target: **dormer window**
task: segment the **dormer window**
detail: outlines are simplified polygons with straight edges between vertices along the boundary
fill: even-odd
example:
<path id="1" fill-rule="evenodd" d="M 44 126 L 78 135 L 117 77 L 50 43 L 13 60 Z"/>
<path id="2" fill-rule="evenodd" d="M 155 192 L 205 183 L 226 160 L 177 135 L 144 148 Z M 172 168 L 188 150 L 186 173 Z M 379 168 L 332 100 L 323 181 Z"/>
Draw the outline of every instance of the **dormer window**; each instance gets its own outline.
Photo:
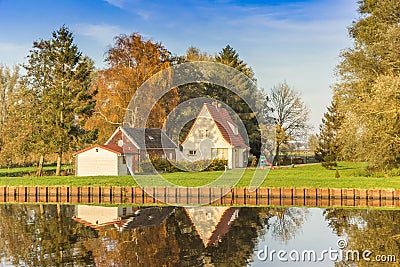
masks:
<path id="1" fill-rule="evenodd" d="M 210 136 L 210 133 L 208 129 L 203 129 L 199 130 L 199 137 L 202 138 L 206 138 Z"/>
<path id="2" fill-rule="evenodd" d="M 234 135 L 238 135 L 238 127 L 237 126 L 233 124 L 228 121 L 227 122 L 228 124 L 234 134 Z"/>

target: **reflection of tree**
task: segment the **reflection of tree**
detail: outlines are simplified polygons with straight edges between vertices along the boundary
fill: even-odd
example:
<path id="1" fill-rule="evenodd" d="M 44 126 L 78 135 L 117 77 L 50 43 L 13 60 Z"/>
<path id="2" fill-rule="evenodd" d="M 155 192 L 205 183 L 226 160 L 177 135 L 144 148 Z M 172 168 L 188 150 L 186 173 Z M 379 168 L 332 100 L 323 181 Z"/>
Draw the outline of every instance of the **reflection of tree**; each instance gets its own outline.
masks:
<path id="1" fill-rule="evenodd" d="M 74 263 L 74 266 L 86 266 L 93 262 L 91 252 L 85 250 L 81 241 L 83 237 L 95 237 L 95 233 L 79 225 L 76 225 L 71 219 L 73 206 L 45 205 L 26 205 L 4 204 L 0 206 L 0 215 L 1 219 L 0 230 L 0 244 L 3 252 L 13 265 L 20 266 L 59 266 Z"/>
<path id="2" fill-rule="evenodd" d="M 302 224 L 306 221 L 308 214 L 308 210 L 304 208 L 291 207 L 293 208 L 272 208 L 268 209 L 266 214 L 265 221 L 266 229 L 271 231 L 271 234 L 274 239 L 285 243 L 296 236 L 296 235 L 301 229 Z"/>
<path id="3" fill-rule="evenodd" d="M 398 265 L 400 250 L 400 214 L 398 211 L 382 210 L 359 210 L 337 209 L 328 209 L 324 211 L 325 218 L 332 230 L 340 236 L 343 235 L 347 237 L 348 243 L 347 250 L 357 250 L 361 252 L 365 250 L 369 250 L 373 252 L 372 257 L 375 255 L 396 255 Z M 367 262 L 362 260 L 356 264 L 358 266 L 387 266 L 379 262 Z M 348 263 L 341 262 L 339 266 L 348 266 Z"/>
<path id="4" fill-rule="evenodd" d="M 98 238 L 88 240 L 84 243 L 87 249 L 92 251 L 95 259 L 96 266 L 175 266 L 179 258 L 179 249 L 175 238 L 168 230 L 168 223 L 163 223 L 160 225 L 155 225 L 137 228 L 127 231 L 120 232 L 116 228 L 110 227 L 105 227 L 100 229 Z"/>
<path id="5" fill-rule="evenodd" d="M 257 241 L 257 237 L 259 236 L 260 232 L 264 226 L 263 221 L 266 208 L 240 208 L 239 217 L 235 221 L 231 227 L 229 232 L 224 236 L 220 243 L 206 249 L 205 258 L 209 257 L 216 266 L 246 266 L 252 259 L 253 254 Z"/>
<path id="6" fill-rule="evenodd" d="M 264 220 L 271 209 L 266 208 L 240 208 L 237 218 L 229 221 L 229 230 L 218 237 L 216 242 L 204 244 L 199 235 L 193 222 L 184 208 L 171 209 L 170 215 L 160 223 L 132 228 L 119 228 L 109 224 L 95 230 L 71 219 L 75 214 L 73 206 L 40 205 L 1 205 L 0 210 L 2 221 L 0 228 L 0 255 L 5 255 L 15 266 L 63 266 L 67 265 L 82 266 L 201 266 L 209 264 L 216 266 L 246 266 L 252 259 L 258 236 L 264 225 Z M 122 224 L 130 218 L 121 220 Z"/>

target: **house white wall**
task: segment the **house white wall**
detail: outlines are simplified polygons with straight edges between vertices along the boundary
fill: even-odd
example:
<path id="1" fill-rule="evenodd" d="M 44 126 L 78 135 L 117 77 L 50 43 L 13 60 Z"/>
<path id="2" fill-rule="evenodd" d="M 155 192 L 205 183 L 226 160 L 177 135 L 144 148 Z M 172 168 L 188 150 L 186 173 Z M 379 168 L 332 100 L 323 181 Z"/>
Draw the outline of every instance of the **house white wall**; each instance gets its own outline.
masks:
<path id="1" fill-rule="evenodd" d="M 112 152 L 108 150 L 104 149 L 100 147 L 94 147 L 90 149 L 82 152 L 76 155 L 76 176 L 87 176 L 110 175 L 119 175 L 119 167 L 118 161 L 120 160 L 118 154 Z"/>
<path id="2" fill-rule="evenodd" d="M 182 152 L 184 157 L 191 161 L 194 161 L 212 158 L 211 152 L 212 148 L 231 148 L 231 145 L 223 138 L 210 114 L 204 105 L 198 116 L 186 139 L 182 144 L 183 150 Z M 196 155 L 190 155 L 189 151 L 196 151 Z"/>

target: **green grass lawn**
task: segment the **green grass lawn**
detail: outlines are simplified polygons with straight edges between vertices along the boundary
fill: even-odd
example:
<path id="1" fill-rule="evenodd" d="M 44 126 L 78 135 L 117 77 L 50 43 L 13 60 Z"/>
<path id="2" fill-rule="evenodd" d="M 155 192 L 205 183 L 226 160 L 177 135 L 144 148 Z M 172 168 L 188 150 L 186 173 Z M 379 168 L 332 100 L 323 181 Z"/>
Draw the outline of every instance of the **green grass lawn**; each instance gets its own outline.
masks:
<path id="1" fill-rule="evenodd" d="M 0 186 L 104 186 L 138 186 L 138 181 L 140 186 L 156 186 L 154 185 L 166 186 L 168 181 L 181 186 L 197 186 L 206 185 L 214 181 L 213 185 L 218 186 L 224 185 L 227 181 L 230 185 L 236 184 L 236 187 L 248 187 L 255 171 L 249 169 L 243 172 L 239 170 L 228 171 L 223 178 L 215 182 L 215 180 L 223 174 L 223 171 L 210 172 L 188 173 L 183 172 L 162 174 L 166 181 L 157 179 L 157 176 L 147 175 L 136 176 L 136 180 L 131 176 L 121 176 L 117 177 L 107 176 L 83 177 L 67 176 L 50 176 L 36 177 L 32 176 L 18 177 L 0 177 Z M 282 168 L 271 170 L 265 178 L 261 186 L 267 187 L 308 188 L 389 188 L 400 189 L 400 176 L 387 178 L 381 177 L 369 177 L 361 176 L 367 164 L 359 163 L 341 162 L 338 167 L 340 178 L 335 178 L 335 170 L 326 170 L 320 164 L 303 166 L 298 165 L 294 168 Z M 0 173 L 5 172 L 4 169 L 0 169 Z"/>
<path id="2" fill-rule="evenodd" d="M 222 186 L 226 184 L 233 185 L 237 187 L 248 187 L 254 173 L 254 169 L 249 169 L 245 171 L 239 170 L 228 171 L 223 178 L 215 182 L 215 180 L 223 174 L 223 171 L 190 173 L 185 172 L 169 173 L 162 175 L 165 180 L 159 180 L 155 175 L 139 175 L 134 178 L 131 176 L 101 176 L 87 177 L 65 176 L 48 176 L 36 177 L 32 176 L 16 177 L 0 177 L 0 186 L 110 186 L 151 186 L 155 185 L 164 186 L 168 186 L 168 182 L 183 186 L 199 186 L 206 185 L 214 181 L 214 186 Z M 298 165 L 294 168 L 279 168 L 270 171 L 261 186 L 266 187 L 310 188 L 389 188 L 400 189 L 400 176 L 387 178 L 381 177 L 366 177 L 361 175 L 364 171 L 366 164 L 362 163 L 341 162 L 338 167 L 340 178 L 335 178 L 335 170 L 326 170 L 320 164 L 312 165 Z M 0 169 L 0 173 L 5 174 L 8 169 Z M 22 172 L 21 168 L 11 170 L 17 172 Z M 24 168 L 24 172 L 30 172 L 30 168 Z"/>
<path id="3" fill-rule="evenodd" d="M 13 177 L 30 176 L 34 175 L 36 173 L 37 167 L 18 167 L 14 168 L 0 168 L 0 177 Z M 51 165 L 49 166 L 43 166 L 43 172 L 46 173 L 55 173 L 56 167 L 57 166 Z M 63 165 L 61 169 L 63 171 L 72 169 L 72 165 Z"/>

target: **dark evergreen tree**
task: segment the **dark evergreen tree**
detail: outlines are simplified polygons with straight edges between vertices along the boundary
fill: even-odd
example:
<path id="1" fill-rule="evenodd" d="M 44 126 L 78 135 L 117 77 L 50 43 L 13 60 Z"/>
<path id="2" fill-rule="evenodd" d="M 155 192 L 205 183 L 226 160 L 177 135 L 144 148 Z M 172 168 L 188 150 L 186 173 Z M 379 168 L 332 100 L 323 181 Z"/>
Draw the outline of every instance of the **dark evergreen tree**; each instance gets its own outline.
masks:
<path id="1" fill-rule="evenodd" d="M 245 88 L 240 91 L 241 96 L 245 96 L 247 99 L 245 102 L 242 98 L 228 90 L 219 86 L 212 86 L 211 89 L 214 92 L 218 92 L 218 97 L 236 112 L 243 123 L 248 136 L 249 144 L 251 149 L 250 152 L 259 158 L 261 151 L 261 142 L 260 125 L 257 124 L 257 119 L 254 113 L 261 113 L 263 107 L 260 101 L 263 97 L 262 92 L 257 88 L 253 70 L 240 58 L 236 50 L 229 45 L 226 45 L 215 57 L 215 61 L 233 68 L 239 71 L 248 77 L 253 82 L 251 83 L 239 76 L 228 82 L 231 86 L 231 88 Z M 240 133 L 243 135 L 246 133 Z"/>
<path id="2" fill-rule="evenodd" d="M 315 156 L 318 160 L 322 161 L 322 166 L 328 169 L 332 169 L 333 167 L 337 166 L 337 161 L 339 157 L 342 146 L 341 142 L 338 136 L 344 116 L 339 112 L 337 103 L 334 99 L 331 104 L 328 108 L 328 112 L 324 113 L 324 117 L 320 126 L 320 132 L 318 136 L 319 141 L 318 146 L 315 152 Z"/>
<path id="3" fill-rule="evenodd" d="M 52 39 L 34 42 L 33 48 L 28 56 L 28 63 L 24 66 L 26 70 L 25 86 L 34 92 L 39 103 L 32 112 L 36 112 L 37 116 L 36 122 L 40 131 L 35 133 L 38 144 L 47 148 L 41 150 L 41 154 L 52 153 L 58 153 L 56 174 L 60 175 L 62 156 L 64 152 L 70 151 L 81 142 L 87 142 L 87 138 L 94 135 L 92 133 L 86 132 L 83 128 L 84 123 L 92 113 L 95 104 L 92 98 L 94 92 L 91 88 L 94 71 L 93 62 L 87 57 L 82 55 L 74 41 L 72 31 L 71 33 L 67 27 L 63 26 L 57 31 L 53 32 Z"/>
<path id="4" fill-rule="evenodd" d="M 240 90 L 240 95 L 246 97 L 246 101 L 230 90 L 219 85 L 211 83 L 199 82 L 190 84 L 186 84 L 178 88 L 179 98 L 180 103 L 201 97 L 216 99 L 224 103 L 231 108 L 238 116 L 243 123 L 245 129 L 240 129 L 242 136 L 248 135 L 250 148 L 250 152 L 258 157 L 261 149 L 261 138 L 259 126 L 256 117 L 254 113 L 261 113 L 263 106 L 259 101 L 264 98 L 261 91 L 257 88 L 253 70 L 241 59 L 235 49 L 228 45 L 214 57 L 210 57 L 207 53 L 202 53 L 199 49 L 192 47 L 188 49 L 184 61 L 214 61 L 228 66 L 237 70 L 248 77 L 249 79 L 243 77 L 243 75 L 237 75 L 232 79 L 224 79 L 224 74 L 220 72 L 218 77 L 199 77 L 198 80 L 209 79 L 215 79 L 225 84 L 230 88 L 234 88 Z M 180 132 L 180 141 L 182 141 L 186 135 L 194 121 L 195 120 L 191 120 L 184 125 Z M 180 118 L 176 118 L 175 121 L 185 121 L 185 115 L 193 111 L 189 111 L 180 113 Z M 232 116 L 234 120 L 237 116 Z"/>

